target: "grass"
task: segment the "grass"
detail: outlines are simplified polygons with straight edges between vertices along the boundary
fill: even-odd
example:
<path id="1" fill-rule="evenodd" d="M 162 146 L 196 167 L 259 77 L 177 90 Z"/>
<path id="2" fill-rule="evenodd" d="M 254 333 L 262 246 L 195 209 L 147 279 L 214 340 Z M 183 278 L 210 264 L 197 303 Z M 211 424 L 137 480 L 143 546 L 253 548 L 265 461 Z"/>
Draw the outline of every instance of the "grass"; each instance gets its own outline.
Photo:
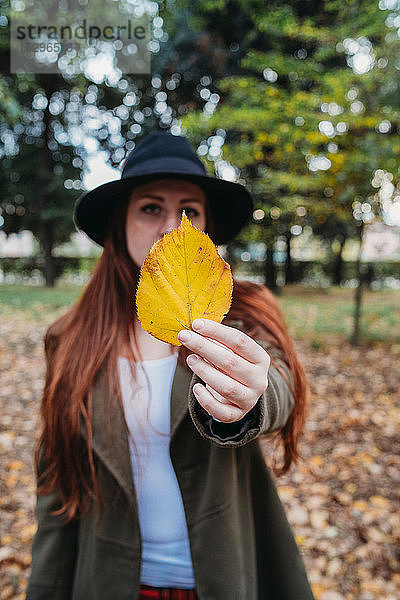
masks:
<path id="1" fill-rule="evenodd" d="M 334 340 L 338 341 L 350 338 L 353 328 L 354 304 L 354 289 L 334 287 L 323 289 L 308 288 L 300 286 L 286 286 L 278 297 L 278 301 L 292 336 L 296 339 L 306 339 L 317 347 Z M 400 343 L 400 290 L 389 290 L 375 291 L 365 290 L 362 298 L 360 341 L 368 343 L 375 342 Z"/>
<path id="2" fill-rule="evenodd" d="M 350 339 L 352 330 L 354 307 L 354 290 L 335 287 L 324 289 L 311 288 L 295 285 L 285 287 L 277 298 L 290 332 L 294 339 L 305 340 L 317 349 L 332 342 L 338 342 Z M 8 285 L 0 285 L 0 315 L 6 316 L 11 314 L 29 320 L 42 320 L 44 316 L 58 318 L 80 295 L 83 288 L 79 286 L 62 284 L 52 289 L 38 286 Z M 400 343 L 400 290 L 370 291 L 366 290 L 363 297 L 361 327 L 361 342 L 369 343 L 373 342 Z"/>
<path id="3" fill-rule="evenodd" d="M 64 312 L 80 295 L 83 288 L 75 285 L 65 285 L 48 288 L 41 286 L 17 285 L 0 285 L 0 314 L 5 316 L 11 314 L 21 314 L 21 317 L 30 320 L 38 320 L 42 319 L 44 315 L 52 314 L 56 318 Z"/>

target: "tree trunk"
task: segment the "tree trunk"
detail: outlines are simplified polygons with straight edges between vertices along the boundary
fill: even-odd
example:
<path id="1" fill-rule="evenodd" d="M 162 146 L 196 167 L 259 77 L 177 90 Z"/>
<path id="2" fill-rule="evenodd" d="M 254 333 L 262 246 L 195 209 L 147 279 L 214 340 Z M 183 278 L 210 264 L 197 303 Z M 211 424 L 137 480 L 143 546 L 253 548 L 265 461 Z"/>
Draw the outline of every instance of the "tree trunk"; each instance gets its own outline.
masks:
<path id="1" fill-rule="evenodd" d="M 289 230 L 286 234 L 286 251 L 285 274 L 285 284 L 289 284 L 294 282 L 294 277 L 292 261 L 291 254 L 291 242 L 292 236 Z"/>
<path id="2" fill-rule="evenodd" d="M 275 291 L 277 290 L 276 277 L 276 267 L 273 258 L 274 247 L 274 243 L 272 241 L 270 244 L 266 244 L 266 254 L 264 264 L 264 281 L 266 286 L 270 289 Z"/>
<path id="3" fill-rule="evenodd" d="M 365 223 L 361 222 L 359 234 L 359 248 L 356 265 L 356 277 L 358 281 L 358 284 L 355 290 L 354 321 L 353 319 L 353 331 L 351 337 L 351 344 L 355 346 L 359 345 L 360 337 L 361 307 L 362 303 L 362 297 L 364 284 L 363 275 L 361 269 L 361 258 L 363 239 L 364 224 Z"/>
<path id="4" fill-rule="evenodd" d="M 234 251 L 234 246 L 232 243 L 228 243 L 227 245 L 226 243 L 225 257 L 226 261 L 230 264 L 232 264 L 234 260 L 234 254 L 233 249 Z"/>
<path id="5" fill-rule="evenodd" d="M 48 190 L 50 182 L 53 176 L 51 152 L 49 148 L 49 142 L 52 138 L 50 129 L 51 119 L 48 105 L 44 110 L 43 121 L 45 128 L 43 135 L 43 143 L 38 152 L 38 203 L 39 214 L 42 215 L 52 199 L 52 195 Z M 44 263 L 43 273 L 45 278 L 45 283 L 47 287 L 54 287 L 56 276 L 54 259 L 52 253 L 55 243 L 54 220 L 42 218 L 39 229 L 39 241 L 43 253 Z M 50 100 L 51 95 L 56 89 L 54 85 L 55 81 L 52 76 L 48 74 L 44 74 L 38 79 L 46 93 L 46 97 Z"/>
<path id="6" fill-rule="evenodd" d="M 340 242 L 340 248 L 335 258 L 334 273 L 334 284 L 339 286 L 343 278 L 343 251 L 347 238 L 343 237 Z"/>
<path id="7" fill-rule="evenodd" d="M 51 231 L 45 222 L 43 222 L 40 235 L 40 243 L 43 251 L 44 259 L 44 267 L 43 272 L 45 279 L 45 283 L 46 287 L 54 287 L 55 283 L 56 276 L 55 271 L 55 263 L 54 258 L 52 254 L 54 243 Z"/>

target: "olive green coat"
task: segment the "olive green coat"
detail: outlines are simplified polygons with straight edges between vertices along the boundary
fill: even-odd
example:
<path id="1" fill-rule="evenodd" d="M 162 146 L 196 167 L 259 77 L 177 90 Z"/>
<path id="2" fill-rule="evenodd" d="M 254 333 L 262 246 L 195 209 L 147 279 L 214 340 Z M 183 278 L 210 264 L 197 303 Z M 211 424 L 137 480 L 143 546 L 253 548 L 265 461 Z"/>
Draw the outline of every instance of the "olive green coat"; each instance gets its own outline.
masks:
<path id="1" fill-rule="evenodd" d="M 270 366 L 267 389 L 253 410 L 239 424 L 219 425 L 212 421 L 196 400 L 192 392 L 193 385 L 200 379 L 178 363 L 172 384 L 170 454 L 182 495 L 188 529 L 196 587 L 200 600 L 313 600 L 312 594 L 294 538 L 268 468 L 265 464 L 258 440 L 261 433 L 279 429 L 284 425 L 293 405 L 293 398 L 283 378 L 274 366 Z M 128 443 L 122 412 L 116 402 L 111 425 L 112 437 L 108 436 L 103 417 L 106 406 L 116 399 L 108 398 L 106 382 L 99 371 L 93 390 L 93 441 L 98 479 L 105 502 L 104 515 L 98 524 L 98 506 L 95 502 L 86 517 L 65 525 L 49 513 L 56 504 L 53 497 L 38 497 L 37 509 L 38 527 L 32 549 L 32 570 L 27 595 L 27 600 L 138 600 L 141 560 L 141 540 Z"/>

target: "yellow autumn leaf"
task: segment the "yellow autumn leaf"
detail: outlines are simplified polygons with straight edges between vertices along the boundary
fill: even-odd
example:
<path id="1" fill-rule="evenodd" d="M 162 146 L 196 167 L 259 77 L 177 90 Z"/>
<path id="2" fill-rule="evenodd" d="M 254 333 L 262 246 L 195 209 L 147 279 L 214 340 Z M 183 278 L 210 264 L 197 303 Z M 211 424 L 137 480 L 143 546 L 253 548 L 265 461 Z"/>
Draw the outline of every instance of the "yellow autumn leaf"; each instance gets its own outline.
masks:
<path id="1" fill-rule="evenodd" d="M 13 471 L 20 471 L 24 469 L 25 465 L 22 461 L 18 460 L 12 460 L 7 466 L 8 470 Z"/>
<path id="2" fill-rule="evenodd" d="M 37 529 L 36 523 L 32 524 L 29 524 L 24 526 L 21 530 L 19 535 L 20 539 L 23 543 L 29 542 L 31 540 Z"/>
<path id="3" fill-rule="evenodd" d="M 221 322 L 231 306 L 233 283 L 230 267 L 221 257 L 209 236 L 195 227 L 184 214 L 178 228 L 166 234 L 154 244 L 142 265 L 136 296 L 137 315 L 142 326 L 148 333 L 163 341 L 178 346 L 182 345 L 176 336 L 181 329 L 190 329 L 194 318 L 202 317 Z"/>
<path id="4" fill-rule="evenodd" d="M 311 462 L 314 466 L 318 467 L 322 466 L 323 462 L 323 458 L 319 455 L 318 455 L 311 457 Z"/>

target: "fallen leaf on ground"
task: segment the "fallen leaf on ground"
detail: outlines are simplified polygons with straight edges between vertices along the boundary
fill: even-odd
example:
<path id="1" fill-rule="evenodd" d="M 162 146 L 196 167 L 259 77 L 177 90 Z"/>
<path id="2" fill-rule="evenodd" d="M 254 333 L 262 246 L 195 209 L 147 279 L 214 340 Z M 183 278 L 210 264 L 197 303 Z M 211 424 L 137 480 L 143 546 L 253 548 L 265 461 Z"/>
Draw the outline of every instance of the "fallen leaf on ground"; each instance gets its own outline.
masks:
<path id="1" fill-rule="evenodd" d="M 400 426 L 400 345 L 377 345 L 354 347 L 345 342 L 317 352 L 305 342 L 294 341 L 311 386 L 312 399 L 299 450 L 304 458 L 285 475 L 276 479 L 276 484 L 299 546 L 317 600 L 392 600 L 400 598 L 400 441 L 398 433 Z M 41 321 L 26 321 L 20 315 L 10 314 L 0 321 L 0 450 L 2 460 L 0 474 L 0 599 L 5 600 L 23 598 L 29 576 L 31 539 L 35 529 L 34 509 L 36 488 L 33 464 L 34 443 L 40 429 L 38 422 L 45 371 L 43 336 L 54 316 L 45 314 Z M 272 449 L 266 439 L 263 446 L 267 463 L 271 465 Z M 360 460 L 351 460 L 356 455 Z"/>

